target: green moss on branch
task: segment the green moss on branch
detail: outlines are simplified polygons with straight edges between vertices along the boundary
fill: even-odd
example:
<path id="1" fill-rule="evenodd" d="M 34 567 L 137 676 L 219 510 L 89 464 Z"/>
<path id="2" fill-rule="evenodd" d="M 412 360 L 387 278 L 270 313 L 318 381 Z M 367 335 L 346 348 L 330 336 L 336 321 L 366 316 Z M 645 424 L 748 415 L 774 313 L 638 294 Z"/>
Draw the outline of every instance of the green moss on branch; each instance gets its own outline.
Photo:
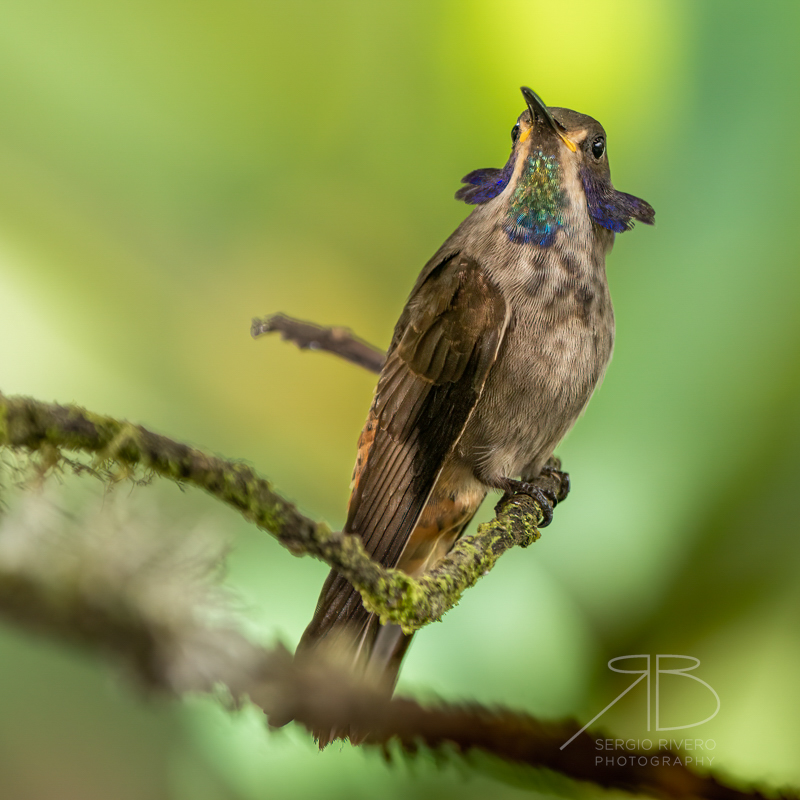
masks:
<path id="1" fill-rule="evenodd" d="M 50 462 L 64 449 L 93 454 L 99 461 L 115 463 L 126 468 L 138 466 L 170 480 L 198 487 L 240 512 L 244 517 L 270 533 L 295 555 L 312 555 L 343 574 L 361 594 L 366 607 L 387 622 L 398 624 L 408 633 L 438 619 L 458 602 L 462 594 L 493 566 L 499 556 L 514 545 L 527 546 L 539 537 L 540 509 L 533 499 L 520 495 L 500 504 L 497 518 L 479 527 L 475 535 L 461 539 L 442 563 L 430 573 L 417 580 L 396 569 L 386 569 L 368 557 L 358 537 L 331 531 L 327 525 L 309 520 L 249 466 L 212 455 L 130 423 L 99 415 L 75 406 L 44 403 L 25 397 L 6 397 L 0 393 L 0 444 L 13 450 L 46 453 Z M 543 487 L 550 478 L 541 478 Z"/>

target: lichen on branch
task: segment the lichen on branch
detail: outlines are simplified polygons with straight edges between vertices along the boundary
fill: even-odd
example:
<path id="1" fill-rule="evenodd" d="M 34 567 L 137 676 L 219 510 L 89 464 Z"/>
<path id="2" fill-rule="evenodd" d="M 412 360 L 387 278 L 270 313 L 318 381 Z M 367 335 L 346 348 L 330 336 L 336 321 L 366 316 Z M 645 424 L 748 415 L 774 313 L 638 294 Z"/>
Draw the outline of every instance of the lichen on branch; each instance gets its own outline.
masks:
<path id="1" fill-rule="evenodd" d="M 97 461 L 116 464 L 125 469 L 136 467 L 177 482 L 203 489 L 272 535 L 295 555 L 312 555 L 343 574 L 361 594 L 366 607 L 380 616 L 382 621 L 398 624 L 408 633 L 442 617 L 481 576 L 490 570 L 500 555 L 514 545 L 526 546 L 537 539 L 542 513 L 535 501 L 525 496 L 517 496 L 500 504 L 497 518 L 479 527 L 475 535 L 463 538 L 435 570 L 416 580 L 399 570 L 384 568 L 367 555 L 358 537 L 331 530 L 327 525 L 309 519 L 279 494 L 247 464 L 214 456 L 136 425 L 90 412 L 77 406 L 45 403 L 26 397 L 8 397 L 0 394 L 0 445 L 16 451 L 45 453 L 49 463 L 57 464 L 62 449 L 92 454 Z M 543 488 L 554 489 L 550 475 L 540 478 Z"/>

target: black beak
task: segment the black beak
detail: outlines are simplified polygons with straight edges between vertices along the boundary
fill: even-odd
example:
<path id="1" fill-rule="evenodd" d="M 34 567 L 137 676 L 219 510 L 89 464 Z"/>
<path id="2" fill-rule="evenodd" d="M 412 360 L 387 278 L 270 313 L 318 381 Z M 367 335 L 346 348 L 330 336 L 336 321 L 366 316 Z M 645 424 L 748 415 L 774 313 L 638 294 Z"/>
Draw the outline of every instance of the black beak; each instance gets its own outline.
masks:
<path id="1" fill-rule="evenodd" d="M 530 112 L 532 125 L 537 118 L 543 119 L 564 142 L 571 151 L 575 152 L 576 148 L 573 142 L 566 137 L 566 128 L 557 121 L 552 115 L 541 98 L 532 90 L 528 87 L 522 86 L 521 91 Z"/>

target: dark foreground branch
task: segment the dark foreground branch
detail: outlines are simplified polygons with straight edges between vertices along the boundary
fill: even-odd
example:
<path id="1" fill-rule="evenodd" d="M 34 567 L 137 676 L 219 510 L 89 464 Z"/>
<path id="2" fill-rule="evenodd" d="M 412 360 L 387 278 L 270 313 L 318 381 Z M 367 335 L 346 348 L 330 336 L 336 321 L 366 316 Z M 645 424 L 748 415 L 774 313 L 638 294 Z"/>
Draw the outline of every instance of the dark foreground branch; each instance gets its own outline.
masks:
<path id="1" fill-rule="evenodd" d="M 190 692 L 210 692 L 222 682 L 235 700 L 251 699 L 271 720 L 292 717 L 309 729 L 346 729 L 364 732 L 363 745 L 402 750 L 411 759 L 423 748 L 449 760 L 462 759 L 478 768 L 488 768 L 473 758 L 483 753 L 511 765 L 548 769 L 558 774 L 559 778 L 524 772 L 515 778 L 557 792 L 565 791 L 564 778 L 665 797 L 728 798 L 760 798 L 725 786 L 710 777 L 700 776 L 687 766 L 688 758 L 665 750 L 648 753 L 627 752 L 612 765 L 598 759 L 593 738 L 584 732 L 562 751 L 561 746 L 579 730 L 575 722 L 543 723 L 525 714 L 471 705 L 440 704 L 428 708 L 406 698 L 387 700 L 385 692 L 356 681 L 351 670 L 338 664 L 335 651 L 316 655 L 330 659 L 295 662 L 284 648 L 265 649 L 250 643 L 232 623 L 212 625 L 208 620 L 229 617 L 210 575 L 219 558 L 215 551 L 197 558 L 195 533 L 175 540 L 175 534 L 154 530 L 154 522 L 116 524 L 102 511 L 97 519 L 55 518 L 43 525 L 42 498 L 28 497 L 19 512 L 4 520 L 0 529 L 0 617 L 13 623 L 108 656 L 142 687 L 175 696 Z M 63 526 L 68 525 L 70 548 L 63 548 Z M 105 539 L 107 548 L 96 546 Z"/>
<path id="2" fill-rule="evenodd" d="M 582 732 L 565 748 L 561 747 L 581 729 L 575 721 L 542 722 L 527 714 L 476 705 L 439 704 L 427 707 L 405 697 L 388 700 L 382 692 L 354 683 L 352 677 L 324 662 L 297 664 L 287 653 L 273 652 L 266 669 L 267 683 L 252 695 L 258 704 L 278 717 L 290 716 L 310 730 L 350 729 L 364 732 L 363 745 L 387 746 L 395 743 L 412 756 L 424 748 L 446 757 L 467 757 L 480 753 L 487 754 L 510 764 L 549 770 L 561 776 L 602 787 L 669 798 L 713 798 L 720 800 L 765 797 L 761 793 L 739 790 L 723 784 L 710 775 L 700 775 L 693 769 L 694 757 L 665 749 L 617 753 L 611 764 L 595 746 L 601 736 Z M 539 775 L 529 774 L 530 787 L 575 796 L 557 777 L 551 777 L 552 787 Z M 525 774 L 514 777 L 525 782 Z"/>
<path id="3" fill-rule="evenodd" d="M 366 607 L 380 616 L 383 621 L 398 624 L 408 633 L 438 619 L 458 602 L 462 594 L 492 567 L 501 554 L 515 545 L 527 546 L 538 538 L 542 512 L 534 500 L 520 495 L 501 505 L 497 519 L 479 527 L 476 535 L 462 539 L 437 569 L 417 580 L 396 569 L 386 569 L 368 557 L 358 537 L 332 531 L 324 524 L 309 520 L 245 464 L 216 457 L 133 424 L 89 412 L 78 407 L 44 403 L 28 398 L 0 396 L 0 446 L 28 452 L 45 452 L 50 463 L 57 464 L 61 448 L 93 454 L 97 461 L 129 467 L 138 466 L 171 480 L 203 489 L 276 537 L 280 543 L 296 555 L 312 555 L 342 573 L 362 595 Z M 558 492 L 555 477 L 544 476 L 538 481 L 543 489 Z"/>

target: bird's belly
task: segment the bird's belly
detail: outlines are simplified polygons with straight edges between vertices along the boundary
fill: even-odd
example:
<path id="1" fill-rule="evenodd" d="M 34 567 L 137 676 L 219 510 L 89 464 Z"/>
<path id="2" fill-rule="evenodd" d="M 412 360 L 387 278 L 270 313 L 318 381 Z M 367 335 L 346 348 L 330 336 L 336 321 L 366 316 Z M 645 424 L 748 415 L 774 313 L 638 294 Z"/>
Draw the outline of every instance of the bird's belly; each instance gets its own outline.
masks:
<path id="1" fill-rule="evenodd" d="M 459 461 L 466 462 L 479 479 L 537 475 L 557 445 L 577 420 L 603 376 L 613 348 L 613 313 L 588 320 L 569 316 L 554 324 L 552 320 L 546 325 L 535 319 L 528 321 L 517 319 L 505 339 L 480 398 L 457 447 L 455 454 Z"/>

